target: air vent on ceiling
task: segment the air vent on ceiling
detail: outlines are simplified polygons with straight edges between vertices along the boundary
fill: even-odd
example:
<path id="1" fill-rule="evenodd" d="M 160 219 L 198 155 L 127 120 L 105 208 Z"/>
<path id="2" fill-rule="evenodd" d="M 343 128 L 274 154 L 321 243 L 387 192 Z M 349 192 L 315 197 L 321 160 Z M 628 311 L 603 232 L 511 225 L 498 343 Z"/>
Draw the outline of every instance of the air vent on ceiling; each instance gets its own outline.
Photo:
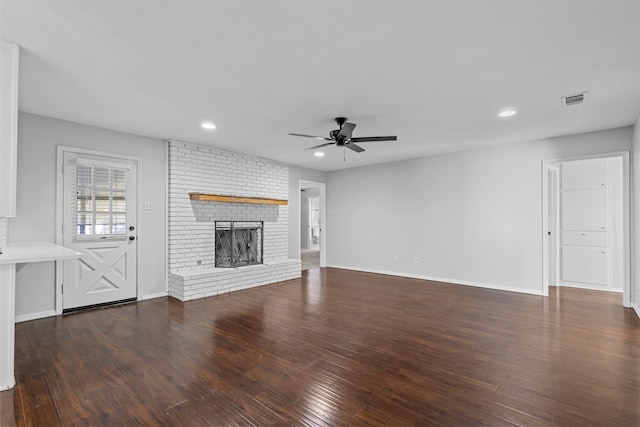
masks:
<path id="1" fill-rule="evenodd" d="M 567 96 L 562 97 L 562 105 L 565 107 L 571 106 L 583 103 L 585 101 L 586 93 L 588 92 L 584 92 L 578 94 Z"/>

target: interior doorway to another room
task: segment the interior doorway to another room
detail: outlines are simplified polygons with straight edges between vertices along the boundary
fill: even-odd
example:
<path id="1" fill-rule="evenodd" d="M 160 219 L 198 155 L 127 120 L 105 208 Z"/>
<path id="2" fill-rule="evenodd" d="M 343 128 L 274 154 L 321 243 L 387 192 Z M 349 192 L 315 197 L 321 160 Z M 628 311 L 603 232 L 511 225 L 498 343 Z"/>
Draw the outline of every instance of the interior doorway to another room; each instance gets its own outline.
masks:
<path id="1" fill-rule="evenodd" d="M 299 233 L 300 239 L 300 249 L 301 269 L 304 270 L 326 266 L 326 251 L 324 242 L 325 230 L 324 226 L 326 217 L 325 200 L 325 184 L 305 181 L 300 181 L 300 201 L 299 205 L 300 209 L 300 229 Z"/>
<path id="2" fill-rule="evenodd" d="M 614 153 L 607 155 L 581 158 L 559 159 L 543 162 L 543 174 L 544 232 L 546 241 L 543 247 L 543 294 L 548 296 L 549 286 L 564 286 L 623 293 L 623 302 L 626 307 L 630 305 L 629 176 L 628 153 Z"/>
<path id="3" fill-rule="evenodd" d="M 307 238 L 308 248 L 306 248 L 310 250 L 319 252 L 320 238 L 319 232 L 320 230 L 319 205 L 319 195 L 309 196 L 308 201 L 308 234 Z"/>

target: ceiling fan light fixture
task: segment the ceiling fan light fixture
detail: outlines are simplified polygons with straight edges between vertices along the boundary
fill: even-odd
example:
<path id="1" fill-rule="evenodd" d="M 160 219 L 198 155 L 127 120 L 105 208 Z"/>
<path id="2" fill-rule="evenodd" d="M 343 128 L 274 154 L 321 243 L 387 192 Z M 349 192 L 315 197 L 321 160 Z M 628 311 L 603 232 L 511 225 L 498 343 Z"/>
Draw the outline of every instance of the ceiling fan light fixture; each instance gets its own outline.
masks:
<path id="1" fill-rule="evenodd" d="M 321 151 L 318 151 L 313 154 L 317 157 L 324 157 L 325 153 Z"/>
<path id="2" fill-rule="evenodd" d="M 517 110 L 513 109 L 505 109 L 498 114 L 500 118 L 501 117 L 509 117 L 515 115 L 517 112 Z"/>
<path id="3" fill-rule="evenodd" d="M 351 137 L 356 124 L 347 122 L 347 118 L 338 116 L 335 120 L 340 128 L 329 132 L 329 137 L 310 135 L 295 133 L 290 133 L 287 135 L 318 139 L 326 142 L 321 144 L 306 148 L 306 150 L 315 150 L 326 146 L 333 145 L 339 147 L 347 148 L 357 153 L 363 153 L 365 149 L 356 144 L 365 142 L 382 141 L 396 141 L 398 136 L 381 136 L 359 137 Z M 324 153 L 316 151 L 315 156 L 322 157 Z"/>
<path id="4" fill-rule="evenodd" d="M 201 126 L 203 129 L 210 130 L 216 129 L 216 125 L 214 123 L 207 121 L 201 123 Z"/>

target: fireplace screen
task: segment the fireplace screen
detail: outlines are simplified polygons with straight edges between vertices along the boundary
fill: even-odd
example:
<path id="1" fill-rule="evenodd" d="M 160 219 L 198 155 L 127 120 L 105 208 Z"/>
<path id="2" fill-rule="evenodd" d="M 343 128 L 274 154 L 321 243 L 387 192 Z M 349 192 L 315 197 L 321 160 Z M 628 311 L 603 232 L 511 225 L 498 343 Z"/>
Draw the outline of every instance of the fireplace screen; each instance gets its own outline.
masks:
<path id="1" fill-rule="evenodd" d="M 263 260 L 263 221 L 215 221 L 215 267 L 238 267 L 258 264 L 262 264 Z"/>

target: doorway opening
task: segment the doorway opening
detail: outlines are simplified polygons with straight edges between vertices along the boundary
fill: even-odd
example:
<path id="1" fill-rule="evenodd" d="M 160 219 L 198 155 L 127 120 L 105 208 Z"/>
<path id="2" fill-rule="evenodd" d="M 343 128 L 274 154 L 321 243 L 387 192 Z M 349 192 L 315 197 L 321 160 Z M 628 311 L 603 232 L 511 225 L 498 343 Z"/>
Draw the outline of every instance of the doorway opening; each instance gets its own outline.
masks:
<path id="1" fill-rule="evenodd" d="M 630 286 L 630 229 L 629 156 L 628 151 L 590 156 L 549 160 L 543 161 L 543 246 L 543 295 L 549 296 L 549 286 L 561 286 L 623 293 L 623 306 L 631 306 Z"/>
<path id="2" fill-rule="evenodd" d="M 317 251 L 319 251 L 320 239 L 319 230 L 320 232 L 319 204 L 319 195 L 315 195 L 313 196 L 309 196 L 308 201 L 308 224 L 307 249 Z"/>
<path id="3" fill-rule="evenodd" d="M 299 206 L 300 210 L 299 215 L 300 220 L 299 241 L 299 245 L 301 264 L 301 269 L 304 270 L 326 266 L 326 247 L 325 243 L 326 227 L 326 210 L 325 206 L 326 188 L 327 184 L 307 181 L 300 181 L 299 188 Z"/>

